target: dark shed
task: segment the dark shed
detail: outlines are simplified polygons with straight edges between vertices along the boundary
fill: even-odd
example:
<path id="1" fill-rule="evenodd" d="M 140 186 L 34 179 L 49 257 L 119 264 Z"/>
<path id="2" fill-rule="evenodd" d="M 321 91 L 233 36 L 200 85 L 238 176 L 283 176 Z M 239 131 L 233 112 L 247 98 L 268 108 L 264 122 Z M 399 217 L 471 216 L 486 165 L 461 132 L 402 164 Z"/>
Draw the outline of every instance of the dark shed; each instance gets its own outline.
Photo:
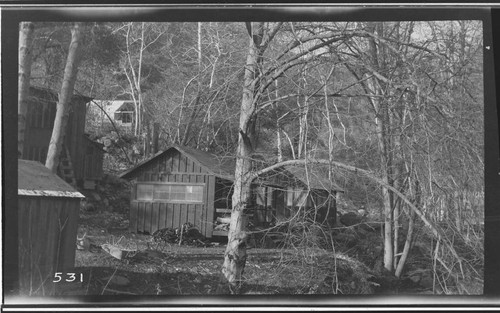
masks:
<path id="1" fill-rule="evenodd" d="M 39 162 L 23 160 L 18 160 L 18 241 L 20 290 L 22 294 L 35 295 L 51 295 L 54 291 L 53 279 L 56 272 L 70 272 L 74 266 L 80 201 L 84 196 L 59 177 L 55 175 Z"/>
<path id="2" fill-rule="evenodd" d="M 70 109 L 64 141 L 64 148 L 62 152 L 61 159 L 62 166 L 59 175 L 64 178 L 63 167 L 66 163 L 71 164 L 71 172 L 73 177 L 80 186 L 92 186 L 101 178 L 103 170 L 102 167 L 103 151 L 98 149 L 94 149 L 89 142 L 90 140 L 84 133 L 85 128 L 86 110 L 86 104 L 93 99 L 84 96 L 74 95 L 71 99 Z M 38 161 L 45 164 L 46 159 L 53 128 L 57 107 L 58 95 L 53 91 L 42 87 L 30 86 L 30 95 L 26 119 L 25 142 L 21 159 Z M 93 159 L 91 163 L 87 162 L 89 158 Z M 87 167 L 90 163 L 91 167 Z"/>
<path id="3" fill-rule="evenodd" d="M 302 207 L 315 209 L 310 212 L 315 216 L 311 216 L 314 221 L 321 223 L 327 223 L 331 225 L 335 224 L 336 214 L 336 201 L 339 192 L 345 192 L 335 183 L 334 179 L 329 177 L 329 170 L 328 166 L 320 165 L 312 165 L 288 166 L 283 169 L 281 177 L 283 186 L 287 186 L 286 201 L 288 210 L 285 210 L 283 217 L 287 217 L 293 212 Z"/>
<path id="4" fill-rule="evenodd" d="M 231 211 L 232 186 L 234 178 L 235 161 L 234 157 L 223 157 L 192 148 L 173 146 L 123 173 L 120 177 L 133 181 L 131 195 L 130 218 L 130 231 L 135 232 L 153 233 L 161 228 L 179 228 L 185 223 L 189 222 L 198 228 L 203 235 L 207 237 L 227 235 L 227 225 L 222 225 Z M 282 170 L 257 182 L 253 187 L 253 198 L 248 211 L 249 220 L 255 226 L 267 226 L 275 223 L 277 218 L 290 216 L 292 211 L 302 207 L 313 206 L 319 208 L 326 220 L 326 213 L 334 219 L 335 213 L 335 194 L 341 189 L 332 183 L 326 190 L 320 186 L 306 188 L 303 180 L 299 177 L 300 171 L 292 168 Z M 303 203 L 298 201 L 300 197 L 305 197 L 310 200 Z M 318 206 L 322 196 L 324 200 Z"/>
<path id="5" fill-rule="evenodd" d="M 179 228 L 185 223 L 189 222 L 198 228 L 204 236 L 211 237 L 213 229 L 214 209 L 214 200 L 216 180 L 226 180 L 231 178 L 231 168 L 226 161 L 229 161 L 206 152 L 186 147 L 171 147 L 121 174 L 122 178 L 133 180 L 130 213 L 130 231 L 137 232 L 154 233 L 157 229 L 168 228 Z"/>

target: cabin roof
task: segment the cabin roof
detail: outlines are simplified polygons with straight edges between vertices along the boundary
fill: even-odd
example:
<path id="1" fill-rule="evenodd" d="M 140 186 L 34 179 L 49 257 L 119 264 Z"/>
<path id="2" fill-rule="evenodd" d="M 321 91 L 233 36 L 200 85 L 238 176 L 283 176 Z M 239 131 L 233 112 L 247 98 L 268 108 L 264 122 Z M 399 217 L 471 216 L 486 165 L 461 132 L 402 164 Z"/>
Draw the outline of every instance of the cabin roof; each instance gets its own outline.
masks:
<path id="1" fill-rule="evenodd" d="M 217 177 L 228 180 L 233 181 L 236 161 L 234 156 L 218 156 L 212 153 L 188 147 L 172 146 L 167 149 L 140 163 L 134 167 L 122 173 L 120 177 L 125 179 L 133 177 L 135 173 L 147 164 L 160 157 L 172 149 L 176 150 L 183 154 L 202 167 L 209 173 Z M 308 164 L 307 171 L 305 166 L 287 166 L 281 170 L 276 171 L 261 179 L 259 182 L 270 185 L 297 185 L 308 186 L 312 189 L 343 191 L 338 185 L 328 179 L 328 169 L 320 165 L 313 166 Z M 275 179 L 277 173 L 282 178 Z"/>
<path id="2" fill-rule="evenodd" d="M 33 91 L 38 94 L 43 96 L 45 100 L 46 99 L 49 99 L 54 101 L 57 102 L 58 98 L 58 93 L 55 91 L 44 87 L 33 85 L 30 86 L 30 91 L 33 92 Z M 71 98 L 78 98 L 82 99 L 85 103 L 87 103 L 93 100 L 93 98 L 81 95 L 74 94 Z M 34 96 L 33 93 L 32 96 Z"/>
<path id="3" fill-rule="evenodd" d="M 189 147 L 172 146 L 163 151 L 159 152 L 150 158 L 141 162 L 134 167 L 124 172 L 119 176 L 122 178 L 132 178 L 136 172 L 147 164 L 169 152 L 173 149 L 178 151 L 189 158 L 208 172 L 217 177 L 230 180 L 234 180 L 234 174 L 235 162 L 233 157 L 220 157 L 214 154 Z"/>
<path id="4" fill-rule="evenodd" d="M 133 102 L 129 100 L 116 100 L 108 102 L 109 103 L 106 107 L 106 111 L 110 114 L 114 113 L 118 111 L 128 104 L 132 104 L 133 106 Z"/>
<path id="5" fill-rule="evenodd" d="M 33 196 L 69 197 L 74 198 L 85 198 L 82 194 L 76 190 L 69 184 L 52 172 L 42 164 L 36 161 L 22 160 L 18 160 L 18 195 Z"/>
<path id="6" fill-rule="evenodd" d="M 188 147 L 178 147 L 177 145 L 176 149 L 183 153 L 189 157 L 194 161 L 200 164 L 205 168 L 211 173 L 218 177 L 231 180 L 234 180 L 234 174 L 236 163 L 236 159 L 232 156 L 218 156 L 209 152 L 206 152 L 201 150 Z"/>
<path id="7" fill-rule="evenodd" d="M 106 113 L 111 115 L 119 111 L 124 107 L 128 105 L 132 106 L 131 107 L 130 110 L 134 111 L 133 105 L 133 101 L 131 100 L 93 100 L 97 103 L 102 107 L 103 107 L 106 112 Z M 128 109 L 127 112 L 129 112 Z"/>

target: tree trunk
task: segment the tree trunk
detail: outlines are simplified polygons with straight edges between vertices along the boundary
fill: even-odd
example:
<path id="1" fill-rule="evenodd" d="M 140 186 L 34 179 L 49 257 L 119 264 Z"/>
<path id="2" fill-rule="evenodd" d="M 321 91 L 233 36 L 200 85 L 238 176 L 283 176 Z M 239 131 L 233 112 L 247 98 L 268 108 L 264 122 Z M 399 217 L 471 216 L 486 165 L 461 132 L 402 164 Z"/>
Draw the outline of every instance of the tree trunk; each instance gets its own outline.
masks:
<path id="1" fill-rule="evenodd" d="M 57 109 L 51 138 L 47 154 L 46 167 L 50 169 L 53 173 L 56 173 L 59 162 L 59 157 L 61 152 L 64 139 L 69 112 L 69 107 L 77 76 L 80 54 L 82 36 L 81 29 L 84 25 L 81 23 L 75 23 L 75 24 L 71 31 L 72 35 L 61 89 L 57 105 Z"/>
<path id="2" fill-rule="evenodd" d="M 34 29 L 33 23 L 29 22 L 23 22 L 20 24 L 19 39 L 19 51 L 18 92 L 18 157 L 22 158 L 24 147 L 24 142 L 26 122 L 26 116 L 28 107 L 28 103 L 30 82 L 32 58 L 31 52 Z"/>
<path id="3" fill-rule="evenodd" d="M 411 247 L 411 243 L 413 238 L 414 223 L 415 217 L 415 213 L 413 210 L 409 210 L 408 214 L 409 222 L 406 238 L 405 244 L 400 258 L 395 270 L 395 276 L 400 278 L 402 273 Z M 415 186 L 414 191 L 415 197 L 415 206 L 421 207 L 421 190 L 419 185 L 418 178 L 415 177 Z"/>
<path id="4" fill-rule="evenodd" d="M 235 173 L 234 189 L 232 199 L 232 209 L 227 248 L 226 248 L 222 272 L 229 285 L 231 293 L 239 293 L 242 282 L 242 277 L 244 270 L 247 256 L 246 249 L 246 239 L 244 215 L 245 209 L 249 204 L 251 195 L 252 167 L 251 157 L 253 150 L 253 140 L 255 137 L 255 128 L 256 98 L 257 82 L 259 78 L 259 64 L 262 60 L 259 46 L 262 39 L 264 28 L 264 23 L 251 23 L 250 40 L 245 70 L 242 102 L 240 111 L 239 132 Z"/>
<path id="5" fill-rule="evenodd" d="M 152 152 L 154 156 L 158 151 L 159 147 L 158 148 L 159 140 L 159 124 L 158 122 L 154 122 L 153 124 L 152 143 Z"/>
<path id="6" fill-rule="evenodd" d="M 146 132 L 144 142 L 144 155 L 148 158 L 150 157 L 151 153 L 151 128 L 149 124 L 147 124 L 146 128 Z"/>
<path id="7" fill-rule="evenodd" d="M 191 136 L 191 132 L 192 128 L 196 121 L 197 114 L 198 114 L 202 93 L 202 44 L 201 46 L 202 41 L 201 22 L 198 22 L 197 27 L 197 39 L 198 61 L 198 66 L 197 85 L 197 93 L 192 107 L 192 111 L 186 126 L 182 140 L 180 140 L 181 145 L 186 145 L 189 143 Z"/>
<path id="8" fill-rule="evenodd" d="M 375 121 L 380 155 L 382 178 L 385 185 L 391 185 L 390 174 L 391 165 L 388 149 L 387 127 L 388 119 L 387 104 L 376 97 L 372 99 L 376 115 Z M 389 271 L 393 272 L 393 258 L 394 254 L 392 237 L 393 233 L 393 216 L 390 191 L 386 188 L 382 186 L 382 191 L 384 210 L 384 268 Z M 379 70 L 379 60 L 381 57 L 377 48 L 377 44 L 373 38 L 369 38 L 369 50 L 372 63 L 375 70 Z M 373 78 L 366 82 L 371 85 L 371 92 L 377 96 L 384 94 L 377 78 Z M 368 27 L 373 34 L 377 28 L 375 23 L 369 23 Z"/>

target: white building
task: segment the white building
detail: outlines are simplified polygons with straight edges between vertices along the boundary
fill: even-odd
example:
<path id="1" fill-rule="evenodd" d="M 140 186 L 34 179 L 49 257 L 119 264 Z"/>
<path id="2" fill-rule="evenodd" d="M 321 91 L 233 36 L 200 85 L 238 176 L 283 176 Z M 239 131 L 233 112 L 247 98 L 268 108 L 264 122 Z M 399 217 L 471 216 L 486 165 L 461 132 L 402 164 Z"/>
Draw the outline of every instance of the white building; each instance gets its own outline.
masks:
<path id="1" fill-rule="evenodd" d="M 135 108 L 134 104 L 132 100 L 94 100 L 90 108 L 102 125 L 106 123 L 110 123 L 109 119 L 110 117 L 116 126 L 120 126 L 125 128 L 132 129 L 135 119 Z M 106 112 L 105 114 L 101 108 Z M 106 115 L 107 114 L 109 118 Z"/>

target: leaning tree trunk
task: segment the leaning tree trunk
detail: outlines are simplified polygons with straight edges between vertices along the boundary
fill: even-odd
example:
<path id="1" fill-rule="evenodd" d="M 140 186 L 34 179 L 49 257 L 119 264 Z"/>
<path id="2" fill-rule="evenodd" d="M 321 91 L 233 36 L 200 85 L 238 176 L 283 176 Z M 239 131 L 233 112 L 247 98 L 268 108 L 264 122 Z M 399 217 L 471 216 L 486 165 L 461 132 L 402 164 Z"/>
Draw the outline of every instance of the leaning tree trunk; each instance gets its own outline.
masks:
<path id="1" fill-rule="evenodd" d="M 33 39 L 34 27 L 33 23 L 29 22 L 23 22 L 20 24 L 19 39 L 19 53 L 18 88 L 18 157 L 22 158 L 24 147 L 24 143 L 26 119 L 28 104 L 32 60 L 31 51 Z"/>
<path id="2" fill-rule="evenodd" d="M 375 116 L 376 131 L 378 140 L 378 144 L 380 152 L 380 161 L 383 181 L 387 185 L 391 185 L 391 170 L 392 166 L 389 151 L 391 150 L 389 144 L 390 144 L 387 132 L 389 127 L 388 108 L 388 104 L 376 97 L 370 100 L 374 106 L 376 117 Z M 384 226 L 384 268 L 388 271 L 393 272 L 393 264 L 394 250 L 392 238 L 393 232 L 393 216 L 391 196 L 390 192 L 386 187 L 382 186 Z M 369 38 L 368 42 L 370 55 L 373 67 L 377 70 L 384 65 L 379 62 L 383 53 L 379 50 L 374 38 Z M 383 95 L 381 84 L 375 77 L 367 81 L 371 88 L 371 92 L 376 96 Z M 369 23 L 368 26 L 373 35 L 378 30 L 380 37 L 382 34 L 378 24 Z"/>
<path id="3" fill-rule="evenodd" d="M 241 287 L 243 274 L 247 257 L 246 248 L 246 243 L 245 222 L 244 218 L 245 208 L 249 205 L 251 193 L 252 167 L 251 156 L 252 156 L 255 133 L 256 94 L 259 71 L 259 64 L 262 60 L 259 45 L 262 39 L 263 29 L 263 23 L 252 23 L 250 41 L 245 70 L 242 102 L 240 110 L 239 133 L 235 173 L 234 188 L 232 199 L 232 208 L 230 226 L 228 234 L 228 242 L 225 254 L 222 272 L 229 286 L 231 293 L 239 293 Z"/>
<path id="4" fill-rule="evenodd" d="M 51 138 L 47 154 L 46 167 L 50 169 L 53 173 L 56 173 L 59 162 L 59 157 L 62 149 L 69 112 L 69 106 L 73 93 L 77 75 L 78 67 L 80 59 L 81 42 L 82 38 L 81 28 L 83 27 L 83 23 L 75 23 L 75 24 L 71 31 L 72 35 L 61 89 L 57 105 L 57 109 Z"/>

